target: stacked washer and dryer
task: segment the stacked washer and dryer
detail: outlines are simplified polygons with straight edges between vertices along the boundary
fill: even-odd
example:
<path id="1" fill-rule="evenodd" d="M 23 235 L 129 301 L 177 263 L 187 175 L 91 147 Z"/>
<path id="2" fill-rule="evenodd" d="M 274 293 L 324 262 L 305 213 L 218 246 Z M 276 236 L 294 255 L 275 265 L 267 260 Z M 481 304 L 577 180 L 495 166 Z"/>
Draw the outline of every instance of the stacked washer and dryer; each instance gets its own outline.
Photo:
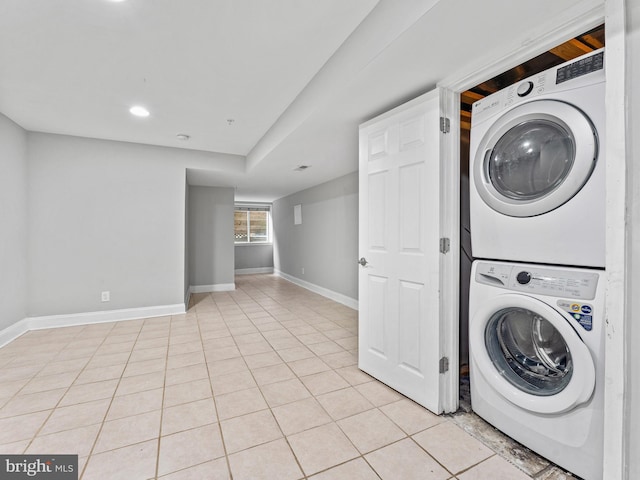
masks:
<path id="1" fill-rule="evenodd" d="M 519 442 L 566 469 L 588 480 L 602 479 L 605 306 L 605 166 L 604 162 L 605 88 L 604 53 L 601 49 L 533 76 L 474 103 L 472 110 L 470 165 L 470 210 L 472 255 L 476 259 L 472 267 L 469 300 L 469 347 L 472 408 L 478 415 Z"/>

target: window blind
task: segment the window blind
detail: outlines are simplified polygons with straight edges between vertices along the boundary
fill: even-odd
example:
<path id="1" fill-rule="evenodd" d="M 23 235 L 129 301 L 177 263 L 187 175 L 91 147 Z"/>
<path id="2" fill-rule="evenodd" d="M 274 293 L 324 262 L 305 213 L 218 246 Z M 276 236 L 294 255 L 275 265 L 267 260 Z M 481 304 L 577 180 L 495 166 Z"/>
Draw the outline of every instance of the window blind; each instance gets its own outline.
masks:
<path id="1" fill-rule="evenodd" d="M 271 205 L 269 204 L 236 204 L 235 206 L 235 210 L 238 211 L 270 211 L 271 209 Z"/>

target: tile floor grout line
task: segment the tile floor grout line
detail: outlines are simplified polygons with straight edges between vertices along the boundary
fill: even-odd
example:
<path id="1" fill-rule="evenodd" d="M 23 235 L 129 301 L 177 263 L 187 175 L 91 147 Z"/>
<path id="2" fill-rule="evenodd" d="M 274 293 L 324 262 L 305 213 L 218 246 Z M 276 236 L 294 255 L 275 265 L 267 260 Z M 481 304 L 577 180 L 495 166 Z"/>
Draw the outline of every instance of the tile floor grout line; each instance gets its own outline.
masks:
<path id="1" fill-rule="evenodd" d="M 289 441 L 288 436 L 285 434 L 281 424 L 273 411 L 271 406 L 264 395 L 264 393 L 260 387 L 251 368 L 249 368 L 249 371 L 257 385 L 261 395 L 267 406 L 269 411 L 282 435 L 282 437 L 286 443 L 300 471 L 303 475 L 303 479 L 308 479 L 305 471 L 302 467 L 302 465 Z M 287 364 L 278 353 L 274 350 L 285 366 Z M 264 442 L 263 444 L 270 443 L 268 442 Z M 306 391 L 312 395 L 308 390 Z M 295 372 L 291 372 L 295 375 Z"/>
<path id="2" fill-rule="evenodd" d="M 130 362 L 131 356 L 140 337 L 140 335 L 144 327 L 144 325 L 148 319 L 142 319 L 142 322 L 132 346 L 127 359 L 125 363 L 119 378 L 108 405 L 101 422 L 98 431 L 91 447 L 91 449 L 87 455 L 87 460 L 85 463 L 81 473 L 78 478 L 78 480 L 82 480 L 87 471 L 88 466 L 92 456 L 94 455 L 94 451 L 97 445 L 101 435 L 108 416 L 114 401 L 118 395 L 117 394 L 121 383 L 128 366 Z M 109 451 L 116 450 L 119 448 L 125 448 L 123 447 L 118 447 L 111 450 L 105 450 L 104 452 L 100 452 L 96 454 L 105 453 Z M 112 329 L 113 331 L 117 325 L 117 321 Z M 105 341 L 109 335 L 108 333 L 105 337 Z"/>
<path id="3" fill-rule="evenodd" d="M 211 373 L 209 364 L 206 360 L 207 360 L 204 348 L 204 340 L 202 337 L 202 331 L 200 323 L 200 319 L 196 309 L 195 314 L 197 326 L 205 360 L 204 365 L 206 369 L 211 393 L 211 397 L 214 407 L 218 427 L 218 431 L 221 441 L 228 473 L 230 480 L 233 480 L 233 472 L 232 472 L 226 444 L 222 430 L 221 421 L 219 414 L 218 407 L 215 397 L 215 393 L 211 381 Z M 216 309 L 219 310 L 216 305 Z"/>
<path id="4" fill-rule="evenodd" d="M 301 379 L 302 377 L 292 370 L 292 372 L 304 387 L 306 391 L 310 394 L 310 398 L 316 399 L 316 402 L 325 413 L 330 420 L 328 423 L 311 427 L 295 433 L 291 434 L 291 436 L 306 432 L 322 426 L 334 424 L 342 433 L 354 449 L 359 455 L 355 457 L 345 461 L 314 473 L 311 475 L 316 475 L 359 458 L 363 458 L 364 456 L 353 443 L 349 437 L 339 425 L 338 420 L 334 419 L 321 403 L 317 401 L 317 397 L 311 392 Z M 302 465 L 289 441 L 289 435 L 284 434 L 282 427 L 271 407 L 264 397 L 263 390 L 259 388 L 265 401 L 269 408 L 269 410 L 279 427 L 284 439 L 293 455 L 300 470 L 303 474 L 305 479 L 309 478 L 302 466 Z M 276 353 L 282 360 L 284 364 L 288 366 L 286 361 L 282 358 L 276 349 Z M 284 328 L 292 335 L 297 338 L 298 336 L 285 327 Z M 345 417 L 346 419 L 364 412 L 361 412 Z M 352 388 L 354 387 L 350 385 L 348 385 L 342 389 Z M 372 408 L 364 411 L 369 411 L 378 408 L 374 406 Z M 287 405 L 291 403 L 295 403 L 297 401 L 294 401 L 287 404 L 277 405 L 279 406 Z M 312 351 L 315 357 L 320 358 L 316 353 Z M 333 392 L 324 392 L 328 394 Z M 334 371 L 332 367 L 330 371 Z M 341 389 L 339 389 L 334 391 L 340 391 Z"/>
<path id="5" fill-rule="evenodd" d="M 408 438 L 409 438 L 419 447 L 421 451 L 425 451 L 426 454 L 429 455 L 429 458 L 432 458 L 437 464 L 442 466 L 447 473 L 451 476 L 454 476 L 448 469 L 434 458 L 419 445 L 408 432 L 404 431 L 404 429 L 398 425 L 391 419 L 389 418 L 390 422 L 391 421 L 400 428 L 404 435 L 402 439 L 398 440 L 398 442 L 405 439 Z M 338 423 L 336 419 L 335 421 L 329 414 L 329 419 L 330 417 L 332 421 L 329 423 L 333 423 L 337 425 L 340 429 L 344 434 L 344 432 Z M 295 337 L 297 338 L 299 336 L 291 332 L 287 327 L 283 325 L 284 328 L 291 334 Z M 384 448 L 389 445 L 392 445 L 393 443 L 397 443 L 397 442 L 393 442 L 389 444 L 374 450 L 372 450 L 372 452 L 380 449 L 380 448 Z M 312 351 L 312 352 L 317 359 L 318 357 L 321 361 L 320 355 L 319 355 L 315 352 Z M 365 411 L 369 411 L 373 409 L 376 409 L 380 411 L 378 407 L 374 405 L 371 409 L 368 409 Z M 343 388 L 345 389 L 350 388 L 354 388 L 354 386 L 350 384 Z M 294 370 L 294 373 L 298 379 L 301 379 L 303 376 L 298 375 Z M 278 351 L 278 349 L 275 349 L 275 350 L 279 357 L 283 360 Z M 414 433 L 419 433 L 431 427 L 426 427 L 428 428 L 419 431 Z M 347 417 L 344 418 L 348 418 L 356 415 L 358 414 L 354 414 Z M 321 472 L 316 472 L 313 474 L 321 473 L 322 471 L 326 471 L 324 470 L 322 470 Z M 288 439 L 286 435 L 285 434 L 285 439 L 287 439 L 287 443 L 288 443 Z M 364 455 L 361 454 L 360 457 L 364 458 Z M 334 371 L 336 370 L 332 367 L 331 369 Z M 315 395 L 311 394 L 313 395 L 311 396 L 315 398 Z M 308 325 L 309 325 L 308 322 L 304 322 Z M 325 469 L 327 470 L 334 467 L 329 467 L 331 468 Z M 323 409 L 325 408 L 320 404 Z M 285 361 L 285 364 L 289 363 Z M 362 413 L 364 412 L 360 412 L 358 413 Z M 433 427 L 434 425 L 430 426 Z M 349 441 L 351 442 L 350 438 Z M 383 414 L 385 413 L 383 412 L 382 412 Z M 292 451 L 294 450 L 292 449 L 291 449 Z M 372 453 L 371 452 L 367 452 L 370 453 Z M 303 472 L 305 471 L 303 470 L 302 470 Z M 295 452 L 294 455 L 295 457 Z M 297 456 L 296 459 L 297 461 Z M 376 474 L 377 476 L 377 471 Z"/>
<path id="6" fill-rule="evenodd" d="M 365 455 L 362 455 L 362 457 L 365 462 L 369 467 L 375 474 L 381 480 L 382 480 L 382 478 L 381 476 L 371 463 L 368 460 Z M 371 453 L 372 452 L 368 452 L 367 454 Z"/>
<path id="7" fill-rule="evenodd" d="M 12 395 L 8 397 L 8 399 L 0 410 L 0 411 L 12 400 L 19 396 L 21 391 L 33 380 L 41 373 L 52 363 L 54 362 L 56 357 L 67 347 L 65 346 L 57 351 L 49 361 L 44 363 L 41 368 L 35 371 L 17 391 Z M 30 332 L 42 332 L 49 329 L 40 329 L 38 330 L 30 330 L 26 332 L 19 337 L 15 339 L 11 342 L 0 348 L 2 348 L 16 341 L 29 335 Z M 63 398 L 66 394 L 77 378 L 84 370 L 88 364 L 91 360 L 90 358 L 84 366 L 80 371 L 74 380 L 67 389 L 66 393 L 61 397 Z M 3 369 L 8 367 L 10 368 L 16 366 L 11 364 L 16 358 L 12 358 L 7 364 L 2 367 Z M 80 334 L 83 329 L 79 329 L 75 336 L 70 339 L 67 343 L 67 345 L 73 341 Z M 55 390 L 55 388 L 39 392 L 31 392 L 34 393 L 42 393 L 46 391 Z M 25 367 L 28 365 L 21 365 L 17 368 Z M 20 415 L 12 415 L 14 416 L 4 417 L 5 418 L 9 418 Z M 15 381 L 21 381 L 25 378 L 14 380 Z M 52 410 L 56 409 L 57 404 L 51 409 Z M 34 412 L 28 412 L 25 414 L 40 412 L 36 411 Z M 92 357 L 95 356 L 95 351 Z M 60 373 L 66 373 L 65 371 Z M 40 411 L 47 410 L 45 409 Z M 48 418 L 44 421 L 48 420 Z"/>
<path id="8" fill-rule="evenodd" d="M 409 435 L 409 439 L 420 449 L 426 453 L 429 457 L 446 471 L 450 476 L 454 476 L 458 475 L 450 470 L 435 457 L 418 443 L 413 437 L 413 436 L 435 427 L 437 425 L 433 425 L 412 435 Z"/>
<path id="9" fill-rule="evenodd" d="M 79 480 L 82 480 L 86 472 L 103 429 L 105 423 L 114 401 L 119 387 L 122 381 L 122 379 L 129 363 L 128 359 L 122 371 L 115 389 L 104 414 L 97 433 L 90 450 L 86 457 L 87 459 L 82 469 L 82 471 L 79 475 Z M 130 351 L 129 358 L 130 359 L 138 339 L 142 330 L 142 326 L 144 325 L 144 319 L 141 326 L 137 334 Z M 115 328 L 116 322 L 113 327 L 109 333 Z M 105 336 L 105 341 L 109 335 Z"/>
<path id="10" fill-rule="evenodd" d="M 491 455 L 460 471 L 453 475 L 456 476 L 465 473 L 483 463 L 490 459 L 495 457 L 502 458 L 497 452 L 492 451 L 492 455 Z"/>
<path id="11" fill-rule="evenodd" d="M 42 430 L 60 404 L 60 403 L 80 376 L 87 368 L 92 359 L 96 356 L 96 354 L 99 349 L 104 343 L 109 334 L 114 327 L 113 325 L 106 334 L 94 352 L 91 357 L 77 375 L 73 382 L 69 386 L 65 392 L 60 398 L 54 407 L 50 411 L 48 416 L 36 431 L 27 445 L 24 450 L 23 455 L 29 449 L 35 439 Z M 75 339 L 84 328 L 83 327 L 76 335 Z M 44 370 L 47 365 L 45 365 L 40 371 Z M 34 411 L 29 413 L 35 413 Z"/>
<path id="12" fill-rule="evenodd" d="M 160 422 L 158 432 L 157 450 L 155 466 L 155 478 L 159 478 L 159 468 L 161 451 L 162 431 L 164 412 L 164 407 L 166 391 L 166 381 L 169 362 L 169 357 L 171 345 L 171 333 L 173 326 L 173 314 L 169 321 L 169 328 L 167 334 L 167 340 L 165 360 L 165 364 L 162 389 L 162 397 L 160 409 Z"/>
<path id="13" fill-rule="evenodd" d="M 221 364 L 221 371 L 212 359 L 211 363 L 205 352 L 205 343 L 209 338 L 205 339 L 204 337 L 212 337 L 209 339 L 224 338 L 230 338 L 236 350 L 237 355 L 229 359 L 241 359 L 244 366 L 249 374 L 255 385 L 254 385 L 262 399 L 266 404 L 265 408 L 257 411 L 269 411 L 279 430 L 277 433 L 274 428 L 273 433 L 281 436 L 276 440 L 280 441 L 282 439 L 286 440 L 282 445 L 282 450 L 284 453 L 284 444 L 286 444 L 289 451 L 296 463 L 297 467 L 300 471 L 303 479 L 315 478 L 316 476 L 354 461 L 358 460 L 358 468 L 365 468 L 374 474 L 377 478 L 381 476 L 372 465 L 367 460 L 365 456 L 377 451 L 382 450 L 390 446 L 405 440 L 409 437 L 414 444 L 417 444 L 419 451 L 425 453 L 424 459 L 430 458 L 437 464 L 444 468 L 444 472 L 450 473 L 444 463 L 442 463 L 427 450 L 429 442 L 425 443 L 425 447 L 421 446 L 416 437 L 420 434 L 439 425 L 444 424 L 445 421 L 450 422 L 470 437 L 480 441 L 480 442 L 491 450 L 491 455 L 457 473 L 462 474 L 476 468 L 480 465 L 492 459 L 497 459 L 490 464 L 495 465 L 504 464 L 506 469 L 507 463 L 510 468 L 518 469 L 526 478 L 539 478 L 545 472 L 553 472 L 555 467 L 553 464 L 549 464 L 535 474 L 529 475 L 508 459 L 504 457 L 501 453 L 491 448 L 488 443 L 483 442 L 457 422 L 452 420 L 448 415 L 439 415 L 442 422 L 421 429 L 417 432 L 410 434 L 401 427 L 400 423 L 408 425 L 407 421 L 410 421 L 413 410 L 409 408 L 399 418 L 396 414 L 392 415 L 401 423 L 396 422 L 390 415 L 394 412 L 390 409 L 381 410 L 386 406 L 401 402 L 406 403 L 407 408 L 411 404 L 416 404 L 402 396 L 397 399 L 387 403 L 379 403 L 384 401 L 385 397 L 382 391 L 374 387 L 377 383 L 382 384 L 369 377 L 367 378 L 356 375 L 357 371 L 357 364 L 350 363 L 357 358 L 357 347 L 350 350 L 344 346 L 353 346 L 352 340 L 346 340 L 341 344 L 336 341 L 343 338 L 348 339 L 353 337 L 357 338 L 357 317 L 351 311 L 329 302 L 323 302 L 321 298 L 311 292 L 306 292 L 309 296 L 298 293 L 303 290 L 299 287 L 291 287 L 283 280 L 283 282 L 270 280 L 265 277 L 250 278 L 245 281 L 238 282 L 238 290 L 235 292 L 217 295 L 212 293 L 207 295 L 202 309 L 197 308 L 198 301 L 194 302 L 193 297 L 186 314 L 171 316 L 168 323 L 158 322 L 158 328 L 155 328 L 154 322 L 155 318 L 149 318 L 145 319 L 133 329 L 126 327 L 121 328 L 122 322 L 110 322 L 110 325 L 102 331 L 89 331 L 88 326 L 75 330 L 69 330 L 70 338 L 65 338 L 64 334 L 56 338 L 65 342 L 65 347 L 54 353 L 52 358 L 64 361 L 60 356 L 65 355 L 68 345 L 78 342 L 77 348 L 84 351 L 80 356 L 80 350 L 77 359 L 84 359 L 84 364 L 78 371 L 70 385 L 65 390 L 56 404 L 48 413 L 45 420 L 40 423 L 36 433 L 31 435 L 29 440 L 25 444 L 24 451 L 28 450 L 39 435 L 53 414 L 61 408 L 61 404 L 74 386 L 79 377 L 86 371 L 91 369 L 91 362 L 100 357 L 105 357 L 99 363 L 111 363 L 123 352 L 119 352 L 121 345 L 127 344 L 128 340 L 121 340 L 130 337 L 136 337 L 128 351 L 127 359 L 123 366 L 123 370 L 120 372 L 120 376 L 116 378 L 115 387 L 110 397 L 104 399 L 105 403 L 108 403 L 107 409 L 99 424 L 98 431 L 94 439 L 81 472 L 84 477 L 90 468 L 93 473 L 93 467 L 88 466 L 97 456 L 96 450 L 100 437 L 104 431 L 104 429 L 108 423 L 107 420 L 109 413 L 114 407 L 114 403 L 117 397 L 118 388 L 122 388 L 125 377 L 125 373 L 130 366 L 142 362 L 151 361 L 156 359 L 146 359 L 143 353 L 137 361 L 133 361 L 135 352 L 155 348 L 153 340 L 146 344 L 144 349 L 135 349 L 141 340 L 152 340 L 158 338 L 163 338 L 166 350 L 162 359 L 164 362 L 162 380 L 162 391 L 160 421 L 158 432 L 158 436 L 157 451 L 155 461 L 155 468 L 154 473 L 157 478 L 160 473 L 160 463 L 162 456 L 160 448 L 161 446 L 163 433 L 165 429 L 163 425 L 165 409 L 165 403 L 168 399 L 166 390 L 169 377 L 170 365 L 181 365 L 175 368 L 177 376 L 182 374 L 176 369 L 200 366 L 203 362 L 205 367 L 198 367 L 199 374 L 193 374 L 194 377 L 202 375 L 202 370 L 206 371 L 206 378 L 209 383 L 208 388 L 211 400 L 214 406 L 216 418 L 218 425 L 217 431 L 222 443 L 222 451 L 224 455 L 228 473 L 233 479 L 233 472 L 231 471 L 230 456 L 227 450 L 225 440 L 222 432 L 221 421 L 219 417 L 218 406 L 216 400 L 215 390 L 211 381 L 213 375 L 216 371 L 220 374 L 224 374 L 227 365 Z M 318 427 L 309 427 L 299 432 L 289 435 L 284 434 L 283 427 L 278 419 L 275 415 L 275 409 L 282 406 L 285 406 L 300 400 L 292 400 L 272 407 L 266 400 L 264 387 L 270 385 L 288 381 L 289 380 L 300 382 L 295 385 L 295 389 L 287 396 L 283 396 L 283 398 L 292 398 L 299 394 L 310 395 L 306 396 L 302 399 L 313 399 L 320 408 L 327 416 L 328 423 L 322 424 L 325 425 L 337 426 L 336 434 L 340 433 L 341 435 L 346 437 L 349 444 L 353 446 L 356 450 L 351 454 L 358 455 L 353 458 L 342 462 L 333 464 L 308 476 L 302 467 L 302 464 L 289 442 L 289 438 L 300 433 L 309 431 Z M 389 443 L 385 443 L 384 445 L 365 453 L 360 453 L 354 442 L 343 427 L 339 422 L 343 422 L 344 427 L 348 426 L 343 421 L 371 411 L 377 411 L 383 414 L 384 417 L 399 429 L 403 436 L 401 439 Z M 356 392 L 373 404 L 369 407 L 365 408 L 365 410 L 350 414 L 344 418 L 334 419 L 325 406 L 325 405 L 319 402 L 317 398 L 337 392 L 346 391 L 351 390 Z M 338 388 L 327 391 L 319 390 L 322 393 L 313 394 L 305 381 L 306 378 L 321 374 L 326 372 L 336 375 L 347 384 Z M 256 338 L 260 338 L 260 343 L 265 342 L 264 345 L 269 347 L 269 352 L 275 353 L 273 360 L 279 359 L 279 363 L 275 365 L 267 365 L 263 367 L 257 366 L 253 368 L 249 368 L 246 359 L 252 355 L 259 355 L 260 353 L 254 354 L 250 352 L 259 350 L 262 347 L 252 347 L 250 346 Z M 283 353 L 290 348 L 303 348 L 309 355 L 309 359 L 319 360 L 324 363 L 327 369 L 319 372 L 308 373 L 315 369 L 308 368 L 311 364 L 305 366 L 296 370 L 291 367 L 292 363 L 306 358 L 293 360 L 297 355 L 295 352 L 290 355 Z M 10 354 L 5 355 L 1 361 L 0 373 L 15 361 L 22 350 L 27 349 L 31 346 L 37 346 L 39 340 L 46 347 L 46 339 L 43 333 L 37 337 L 25 339 L 28 340 L 19 346 L 20 348 L 13 349 Z M 305 338 L 304 335 L 315 335 L 316 332 L 326 337 L 326 341 L 330 341 L 339 346 L 341 348 L 337 352 L 325 353 L 330 350 L 335 347 L 318 348 L 314 349 L 309 348 L 310 345 L 316 345 L 316 343 L 306 344 L 303 340 L 315 342 L 318 339 L 311 337 Z M 27 374 L 25 378 L 18 381 L 24 381 L 9 400 L 23 392 L 31 382 L 44 372 L 47 364 L 52 362 L 48 361 L 46 363 L 42 363 L 39 368 L 35 369 L 33 373 Z M 271 331 L 279 331 L 286 332 L 289 338 L 296 340 L 298 346 L 292 347 L 288 347 L 288 342 L 278 342 L 277 335 L 272 337 L 266 332 Z M 195 351 L 191 351 L 192 347 L 189 343 L 193 341 L 186 338 L 190 334 L 191 328 L 195 334 L 195 328 L 197 328 L 198 336 L 198 349 Z M 242 345 L 250 345 L 240 350 L 240 345 L 237 340 L 243 335 L 251 335 L 255 333 L 259 333 L 254 337 L 247 337 L 242 341 L 249 340 L 248 343 L 242 343 Z M 271 372 L 265 369 L 263 375 L 260 370 L 262 368 L 277 367 L 283 365 L 287 368 L 287 373 L 282 368 L 282 373 L 288 375 L 280 375 L 280 370 L 276 369 Z M 336 330 L 335 338 L 324 333 L 333 329 L 328 330 L 325 328 L 335 326 L 336 329 L 342 329 L 345 336 Z M 74 392 L 74 398 L 80 398 L 79 403 L 74 403 L 68 406 L 85 404 L 84 398 L 88 398 L 91 396 L 81 397 L 82 391 L 78 390 L 78 397 Z M 243 452 L 270 442 L 262 442 L 242 449 L 235 453 Z M 176 471 L 188 470 L 194 467 L 210 462 L 211 460 L 187 466 Z M 148 367 L 142 364 L 132 369 L 130 372 L 142 371 Z M 99 380 L 86 383 L 79 385 L 89 385 L 105 382 L 110 382 L 110 380 Z M 262 330 L 261 326 L 267 324 L 274 324 L 270 327 L 280 327 L 275 330 L 266 329 Z M 224 327 L 224 332 L 221 328 L 219 333 L 224 333 L 224 336 L 210 335 L 210 332 L 218 332 L 218 326 Z M 283 380 L 273 381 L 273 379 L 283 376 L 289 377 Z M 199 353 L 202 358 L 196 363 L 190 363 L 195 360 Z M 192 401 L 179 400 L 183 403 L 176 404 L 176 406 L 183 405 Z M 339 356 L 335 358 L 329 358 L 335 353 L 345 356 L 343 358 Z M 255 412 L 250 412 L 247 414 L 241 414 L 230 418 L 238 418 Z M 38 357 L 37 363 L 40 364 L 46 356 Z M 83 332 L 91 336 L 86 338 L 83 342 Z M 133 378 L 139 375 L 148 375 L 144 374 L 130 375 L 126 378 Z M 323 460 L 319 464 L 329 464 L 329 460 Z M 213 328 L 207 328 L 208 321 L 212 323 Z M 93 343 L 95 344 L 85 348 L 83 348 L 81 344 L 89 345 Z M 396 409 L 398 413 L 403 410 L 400 405 Z M 172 339 L 175 335 L 177 343 L 172 344 Z M 69 358 L 69 365 L 72 365 L 74 358 Z M 109 385 L 105 384 L 105 391 L 112 387 Z M 372 385 L 361 390 L 359 386 Z M 282 345 L 277 348 L 271 344 L 271 340 L 276 345 Z M 184 428 L 185 424 L 184 423 L 177 425 L 181 428 Z M 152 381 L 160 380 L 160 374 Z M 73 351 L 68 351 L 67 355 L 72 356 Z M 182 385 L 186 382 L 178 382 L 176 386 Z M 180 394 L 176 399 L 178 400 L 184 398 Z M 359 458 L 364 459 L 364 463 L 360 464 Z M 146 441 L 141 441 L 131 445 L 137 445 Z M 285 358 L 290 358 L 291 356 L 292 360 L 286 362 Z M 192 429 L 200 428 L 202 425 L 192 427 Z M 291 460 L 291 469 L 293 470 L 294 463 Z M 169 330 L 165 331 L 163 325 L 167 326 Z M 34 405 L 38 405 L 35 401 L 38 397 L 34 397 Z M 93 373 L 86 378 L 95 377 Z M 453 474 L 450 480 L 454 478 L 458 474 Z M 100 340 L 98 343 L 94 343 L 96 338 Z M 68 368 L 68 364 L 59 368 Z M 222 462 L 219 462 L 219 468 L 222 468 Z M 298 390 L 299 383 L 303 388 Z M 97 366 L 96 369 L 103 368 L 102 366 Z M 444 459 L 438 452 L 438 450 L 433 451 L 437 453 Z M 177 338 L 178 336 L 182 337 L 184 334 L 185 338 Z M 82 360 L 78 360 L 78 364 L 82 363 Z M 350 411 L 353 409 L 350 408 L 344 411 Z M 149 352 L 150 356 L 156 354 Z M 116 339 L 115 343 L 110 339 Z M 383 429 L 381 435 L 385 435 Z M 262 379 L 259 383 L 257 378 Z M 239 360 L 236 364 L 240 366 Z M 61 372 L 58 374 L 63 374 L 67 372 Z M 192 461 L 198 458 L 193 457 Z M 343 467 L 346 468 L 356 468 L 354 467 Z M 193 358 L 188 357 L 193 354 Z M 150 362 L 149 367 L 153 367 Z M 47 392 L 50 390 L 45 390 L 42 392 Z M 407 420 L 402 420 L 404 416 Z M 159 334 L 160 330 L 164 333 Z M 29 371 L 25 368 L 24 372 Z M 32 392 L 36 394 L 41 392 Z M 132 395 L 140 392 L 134 392 Z M 63 433 L 68 430 L 62 430 Z M 358 436 L 353 438 L 357 440 Z M 116 450 L 123 447 L 117 447 Z M 8 359 L 11 354 L 12 358 Z M 49 341 L 53 340 L 49 337 Z M 256 376 L 259 372 L 260 376 Z M 87 389 L 91 389 L 90 385 Z M 180 465 L 179 461 L 176 465 Z M 256 360 L 261 360 L 257 357 Z M 115 364 L 120 366 L 120 363 Z M 19 414 L 14 417 L 19 417 Z M 500 463 L 497 463 L 499 458 Z M 406 427 L 410 430 L 412 428 Z M 429 437 L 424 436 L 425 439 Z M 136 354 L 135 358 L 138 358 Z"/>
<path id="14" fill-rule="evenodd" d="M 316 475 L 329 470 L 336 467 L 336 466 L 343 465 L 358 458 L 362 458 L 372 469 L 375 473 L 380 479 L 378 472 L 369 464 L 364 456 L 359 450 L 353 443 L 349 437 L 344 431 L 338 422 L 338 420 L 334 419 L 320 402 L 317 402 L 317 396 L 310 392 L 307 387 L 307 390 L 316 401 L 320 407 L 327 415 L 331 422 L 323 425 L 335 424 L 336 426 L 343 434 L 354 448 L 356 452 L 360 455 L 339 464 L 331 466 L 318 472 L 314 472 L 313 475 Z M 399 426 L 398 426 L 404 435 L 403 438 L 373 450 L 366 453 L 368 454 L 381 449 L 398 442 L 407 438 L 411 438 L 411 436 L 406 432 Z M 344 420 L 346 418 L 350 418 L 359 414 L 373 410 L 377 410 L 384 414 L 377 406 L 373 405 L 373 407 L 362 412 L 359 412 L 340 419 L 340 420 Z M 303 473 L 305 473 L 293 449 L 289 443 L 288 436 L 285 435 L 284 437 L 293 453 L 296 460 Z M 345 390 L 349 388 L 353 388 L 355 387 L 347 382 L 348 384 L 347 386 L 342 388 L 343 389 L 333 390 L 336 391 Z M 300 379 L 303 377 L 299 376 L 295 371 L 293 372 L 296 376 L 306 388 L 306 384 Z M 311 430 L 317 427 L 312 427 L 307 429 L 306 429 L 301 432 L 297 432 L 296 434 Z M 316 358 L 321 358 L 316 353 L 312 351 L 312 352 Z M 297 338 L 297 335 L 294 334 L 287 329 L 289 332 Z M 331 371 L 335 371 L 335 369 L 331 367 Z M 329 392 L 324 393 L 332 393 L 333 391 Z M 307 478 L 306 473 L 304 478 Z M 445 469 L 447 472 L 449 471 Z M 388 420 L 392 421 L 391 419 Z M 276 420 L 277 423 L 277 417 Z"/>
<path id="15" fill-rule="evenodd" d="M 290 449 L 295 460 L 299 467 L 301 472 L 304 474 L 304 471 L 301 466 L 291 447 L 283 430 L 272 410 L 260 387 L 260 385 L 254 375 L 253 370 L 246 362 L 245 356 L 241 352 L 238 348 L 241 357 L 247 366 L 248 371 L 256 385 L 256 387 L 260 393 L 261 396 L 268 408 L 259 411 L 269 411 L 282 435 L 282 437 L 286 442 Z M 244 449 L 233 453 L 238 453 L 242 451 L 248 450 L 255 447 L 269 443 L 276 440 L 270 440 Z M 235 418 L 239 418 L 245 415 L 257 412 L 249 412 L 251 413 L 239 415 L 225 420 L 230 420 Z M 259 332 L 261 336 L 270 346 L 273 349 L 273 348 L 269 342 L 262 334 L 262 332 Z M 234 337 L 234 334 L 230 332 L 236 346 L 238 346 L 237 342 Z M 259 331 L 256 326 L 247 315 L 247 318 L 254 326 Z M 242 311 L 242 307 L 236 302 L 236 303 Z M 284 361 L 278 354 L 278 357 L 282 360 L 284 365 Z M 276 354 L 277 354 L 277 351 L 273 350 Z M 229 468 L 231 472 L 231 469 L 229 464 Z M 234 393 L 233 391 L 228 393 Z M 214 300 L 215 303 L 215 297 Z"/>

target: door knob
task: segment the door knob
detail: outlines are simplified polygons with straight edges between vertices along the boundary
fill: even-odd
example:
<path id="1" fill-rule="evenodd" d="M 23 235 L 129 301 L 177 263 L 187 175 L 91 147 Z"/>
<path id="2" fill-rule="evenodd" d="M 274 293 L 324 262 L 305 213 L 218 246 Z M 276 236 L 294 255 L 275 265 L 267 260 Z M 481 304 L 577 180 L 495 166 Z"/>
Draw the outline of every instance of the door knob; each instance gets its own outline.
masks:
<path id="1" fill-rule="evenodd" d="M 367 265 L 368 263 L 365 257 L 361 257 L 358 262 L 363 267 Z"/>

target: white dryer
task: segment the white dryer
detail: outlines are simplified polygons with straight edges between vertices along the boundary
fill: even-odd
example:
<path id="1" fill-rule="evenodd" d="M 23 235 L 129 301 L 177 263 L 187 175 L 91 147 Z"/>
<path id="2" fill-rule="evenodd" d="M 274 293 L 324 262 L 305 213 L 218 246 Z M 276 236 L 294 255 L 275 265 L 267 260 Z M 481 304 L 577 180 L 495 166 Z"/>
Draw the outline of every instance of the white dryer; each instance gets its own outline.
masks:
<path id="1" fill-rule="evenodd" d="M 470 290 L 470 328 L 469 332 L 471 399 L 473 409 L 479 416 L 524 445 L 562 467 L 588 480 L 602 480 L 603 433 L 605 281 L 603 271 L 596 270 L 498 262 L 477 261 L 473 263 Z"/>
<path id="2" fill-rule="evenodd" d="M 605 90 L 604 51 L 601 49 L 533 76 L 474 103 L 472 110 L 470 149 L 470 212 L 473 257 L 479 258 L 576 266 L 605 267 L 605 166 L 604 162 Z"/>

